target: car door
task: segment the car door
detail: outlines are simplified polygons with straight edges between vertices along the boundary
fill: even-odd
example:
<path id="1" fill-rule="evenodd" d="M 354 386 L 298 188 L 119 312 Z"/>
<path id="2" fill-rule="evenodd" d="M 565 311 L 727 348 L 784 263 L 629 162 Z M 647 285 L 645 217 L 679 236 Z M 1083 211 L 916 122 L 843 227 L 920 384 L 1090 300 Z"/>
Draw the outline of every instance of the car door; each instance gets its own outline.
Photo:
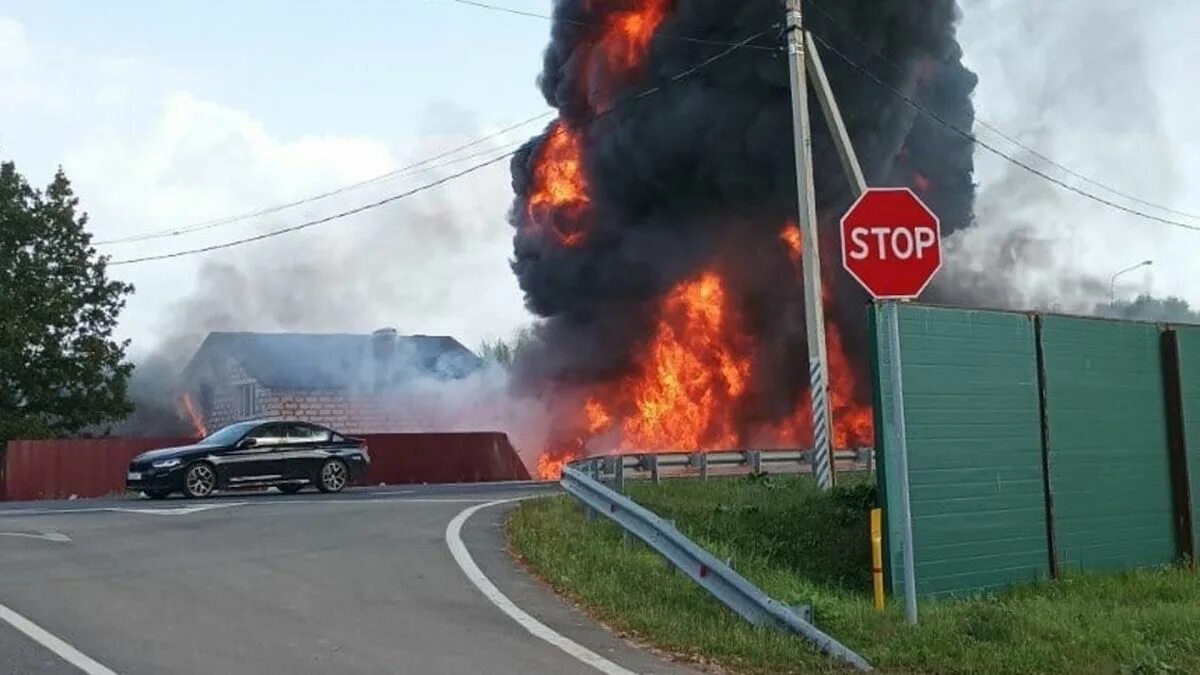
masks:
<path id="1" fill-rule="evenodd" d="M 314 426 L 303 423 L 290 423 L 285 426 L 288 439 L 288 445 L 286 451 L 282 454 L 283 460 L 280 470 L 288 480 L 309 479 L 313 477 L 325 455 L 323 450 L 322 439 Z"/>
<path id="2" fill-rule="evenodd" d="M 248 433 L 245 439 L 254 439 L 254 443 L 251 447 L 237 448 L 224 455 L 223 462 L 227 480 L 230 485 L 276 480 L 279 476 L 279 452 L 288 442 L 285 426 L 280 423 L 267 423 Z"/>

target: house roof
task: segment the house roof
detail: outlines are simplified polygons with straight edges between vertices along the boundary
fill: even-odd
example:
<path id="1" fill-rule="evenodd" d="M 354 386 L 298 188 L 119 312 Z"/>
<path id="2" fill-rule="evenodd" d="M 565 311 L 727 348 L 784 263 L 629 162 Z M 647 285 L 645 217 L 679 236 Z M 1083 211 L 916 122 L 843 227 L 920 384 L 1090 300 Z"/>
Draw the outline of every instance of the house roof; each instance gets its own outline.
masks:
<path id="1" fill-rule="evenodd" d="M 358 386 L 376 386 L 380 381 L 395 385 L 417 378 L 453 379 L 465 376 L 482 365 L 481 359 L 453 338 L 444 336 L 396 336 L 390 341 L 377 342 L 373 335 L 227 332 L 215 332 L 209 334 L 186 367 L 184 377 L 189 377 L 198 366 L 222 355 L 236 359 L 252 378 L 265 387 L 287 389 L 346 389 Z"/>

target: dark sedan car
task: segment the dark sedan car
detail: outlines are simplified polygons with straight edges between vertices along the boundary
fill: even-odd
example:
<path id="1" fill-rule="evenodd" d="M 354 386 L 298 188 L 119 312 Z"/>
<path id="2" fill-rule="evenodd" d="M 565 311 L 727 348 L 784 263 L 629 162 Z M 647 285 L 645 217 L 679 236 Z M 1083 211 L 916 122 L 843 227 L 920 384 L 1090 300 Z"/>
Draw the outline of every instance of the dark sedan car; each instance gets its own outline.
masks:
<path id="1" fill-rule="evenodd" d="M 317 425 L 299 421 L 247 421 L 226 426 L 193 445 L 155 450 L 137 455 L 129 466 L 126 482 L 127 491 L 141 492 L 152 498 L 163 498 L 174 492 L 181 492 L 188 497 L 204 497 L 222 489 L 274 486 L 287 493 L 293 493 L 310 484 L 323 492 L 337 492 L 364 475 L 370 462 L 365 442 Z"/>

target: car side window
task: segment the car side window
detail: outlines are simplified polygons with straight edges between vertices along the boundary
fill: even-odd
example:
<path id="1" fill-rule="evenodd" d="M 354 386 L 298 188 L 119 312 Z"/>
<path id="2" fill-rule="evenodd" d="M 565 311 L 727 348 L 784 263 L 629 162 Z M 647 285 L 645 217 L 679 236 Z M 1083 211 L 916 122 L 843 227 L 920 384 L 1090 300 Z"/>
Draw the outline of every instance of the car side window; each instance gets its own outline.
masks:
<path id="1" fill-rule="evenodd" d="M 280 424 L 265 424 L 248 436 L 255 438 L 257 446 L 274 446 L 281 445 L 288 442 L 287 433 L 284 425 Z"/>
<path id="2" fill-rule="evenodd" d="M 301 425 L 307 428 L 309 436 L 311 442 L 323 443 L 331 441 L 332 432 L 323 428 L 311 425 Z"/>
<path id="3" fill-rule="evenodd" d="M 324 430 L 309 424 L 297 423 L 287 425 L 287 434 L 291 443 L 313 443 L 324 442 L 328 440 L 329 433 Z"/>

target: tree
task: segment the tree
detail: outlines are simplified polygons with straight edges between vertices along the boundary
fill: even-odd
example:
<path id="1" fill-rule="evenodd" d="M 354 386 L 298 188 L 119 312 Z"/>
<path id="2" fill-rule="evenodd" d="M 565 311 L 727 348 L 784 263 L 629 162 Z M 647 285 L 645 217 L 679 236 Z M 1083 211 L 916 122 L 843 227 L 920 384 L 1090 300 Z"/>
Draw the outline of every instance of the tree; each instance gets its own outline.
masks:
<path id="1" fill-rule="evenodd" d="M 61 167 L 45 191 L 32 189 L 11 162 L 0 163 L 0 448 L 7 439 L 53 437 L 74 433 L 123 418 L 133 410 L 127 396 L 127 382 L 133 366 L 124 360 L 129 341 L 115 341 L 113 331 L 133 285 L 107 279 L 107 257 L 98 255 L 86 230 L 87 214 L 77 212 L 78 202 Z"/>
<path id="2" fill-rule="evenodd" d="M 499 366 L 505 369 L 511 369 L 517 354 L 533 340 L 533 331 L 527 327 L 518 330 L 509 341 L 499 338 L 492 340 L 483 339 L 479 348 L 479 355 L 485 361 Z"/>

